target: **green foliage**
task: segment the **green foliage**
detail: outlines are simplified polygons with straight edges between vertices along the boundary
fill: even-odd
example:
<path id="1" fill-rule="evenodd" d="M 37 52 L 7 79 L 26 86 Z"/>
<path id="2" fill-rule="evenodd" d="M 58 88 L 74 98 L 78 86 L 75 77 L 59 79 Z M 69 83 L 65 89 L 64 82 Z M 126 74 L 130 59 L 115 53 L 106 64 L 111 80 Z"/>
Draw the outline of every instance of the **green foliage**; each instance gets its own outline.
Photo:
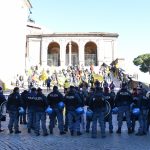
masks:
<path id="1" fill-rule="evenodd" d="M 145 73 L 148 72 L 150 73 L 150 54 L 142 54 L 144 55 L 139 55 L 136 59 L 135 57 L 133 61 L 134 65 L 139 66 L 139 69 L 143 72 Z"/>

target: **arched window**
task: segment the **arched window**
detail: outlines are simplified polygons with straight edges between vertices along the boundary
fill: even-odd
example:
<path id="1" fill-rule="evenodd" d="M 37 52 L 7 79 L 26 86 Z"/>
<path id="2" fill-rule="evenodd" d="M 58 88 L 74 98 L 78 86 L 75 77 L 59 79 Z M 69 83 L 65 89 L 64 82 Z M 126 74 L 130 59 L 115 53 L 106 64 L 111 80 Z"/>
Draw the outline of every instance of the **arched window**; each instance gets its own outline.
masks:
<path id="1" fill-rule="evenodd" d="M 89 42 L 85 44 L 85 66 L 90 66 L 91 64 L 95 66 L 97 66 L 97 45 L 93 42 Z"/>
<path id="2" fill-rule="evenodd" d="M 47 58 L 48 56 L 47 61 L 47 65 L 50 66 L 60 66 L 60 45 L 58 43 L 54 42 L 53 42 L 49 44 L 48 49 L 48 53 Z"/>

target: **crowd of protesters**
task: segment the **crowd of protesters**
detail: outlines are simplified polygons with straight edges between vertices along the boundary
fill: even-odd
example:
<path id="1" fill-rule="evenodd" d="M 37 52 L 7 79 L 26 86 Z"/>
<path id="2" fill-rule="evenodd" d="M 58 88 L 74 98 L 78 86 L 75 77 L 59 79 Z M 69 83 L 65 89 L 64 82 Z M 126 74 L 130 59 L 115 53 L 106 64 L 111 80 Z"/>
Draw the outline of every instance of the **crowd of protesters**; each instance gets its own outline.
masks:
<path id="1" fill-rule="evenodd" d="M 51 86 L 56 85 L 60 88 L 64 87 L 65 82 L 68 81 L 71 85 L 75 86 L 79 86 L 79 84 L 83 81 L 87 82 L 89 87 L 94 85 L 95 75 L 96 74 L 98 78 L 102 78 L 98 80 L 100 81 L 101 79 L 101 82 L 105 80 L 105 81 L 110 82 L 112 81 L 112 74 L 110 73 L 111 71 L 116 78 L 117 76 L 120 81 L 125 81 L 129 80 L 123 72 L 115 67 L 116 66 L 109 66 L 104 63 L 99 68 L 95 69 L 94 68 L 92 65 L 90 67 L 86 68 L 87 67 L 71 66 L 66 67 L 68 68 L 62 69 L 54 69 L 48 70 L 41 68 L 37 66 L 32 67 L 27 71 L 25 76 L 19 75 L 17 75 L 15 81 L 15 85 L 19 87 L 27 87 L 29 88 L 34 86 L 35 87 L 40 87 L 47 86 L 47 89 L 50 89 Z"/>

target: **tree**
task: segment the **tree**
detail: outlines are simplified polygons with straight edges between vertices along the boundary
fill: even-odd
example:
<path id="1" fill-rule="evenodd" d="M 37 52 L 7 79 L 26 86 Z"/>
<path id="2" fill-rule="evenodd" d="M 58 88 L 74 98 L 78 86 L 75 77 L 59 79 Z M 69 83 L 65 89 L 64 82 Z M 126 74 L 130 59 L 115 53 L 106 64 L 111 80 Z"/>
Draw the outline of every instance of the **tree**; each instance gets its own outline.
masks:
<path id="1" fill-rule="evenodd" d="M 142 72 L 147 73 L 145 72 L 149 72 L 150 75 L 150 54 L 142 54 L 144 55 L 139 55 L 136 59 L 135 57 L 133 61 L 134 65 L 139 66 L 139 68 Z"/>

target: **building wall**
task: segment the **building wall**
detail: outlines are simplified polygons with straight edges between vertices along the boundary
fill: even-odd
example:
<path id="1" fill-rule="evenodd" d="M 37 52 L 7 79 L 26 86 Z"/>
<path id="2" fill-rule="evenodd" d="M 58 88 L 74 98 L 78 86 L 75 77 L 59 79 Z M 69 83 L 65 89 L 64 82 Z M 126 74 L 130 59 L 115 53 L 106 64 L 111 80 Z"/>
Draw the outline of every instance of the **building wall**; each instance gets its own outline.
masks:
<path id="1" fill-rule="evenodd" d="M 30 41 L 28 47 L 29 45 L 29 48 L 27 60 L 28 63 L 27 68 L 30 68 L 30 66 L 34 66 L 39 65 L 40 61 L 40 41 L 42 40 L 38 39 L 33 39 L 35 40 Z"/>
<path id="2" fill-rule="evenodd" d="M 1 68 L 0 75 L 0 79 L 9 84 L 11 80 L 17 73 L 22 74 L 24 73 L 25 65 L 25 53 L 26 33 L 26 26 L 29 13 L 29 9 L 31 6 L 27 0 L 3 0 L 5 1 L 1 1 L 0 10 L 0 16 L 1 20 L 0 31 L 1 34 L 0 39 L 0 70 Z"/>

